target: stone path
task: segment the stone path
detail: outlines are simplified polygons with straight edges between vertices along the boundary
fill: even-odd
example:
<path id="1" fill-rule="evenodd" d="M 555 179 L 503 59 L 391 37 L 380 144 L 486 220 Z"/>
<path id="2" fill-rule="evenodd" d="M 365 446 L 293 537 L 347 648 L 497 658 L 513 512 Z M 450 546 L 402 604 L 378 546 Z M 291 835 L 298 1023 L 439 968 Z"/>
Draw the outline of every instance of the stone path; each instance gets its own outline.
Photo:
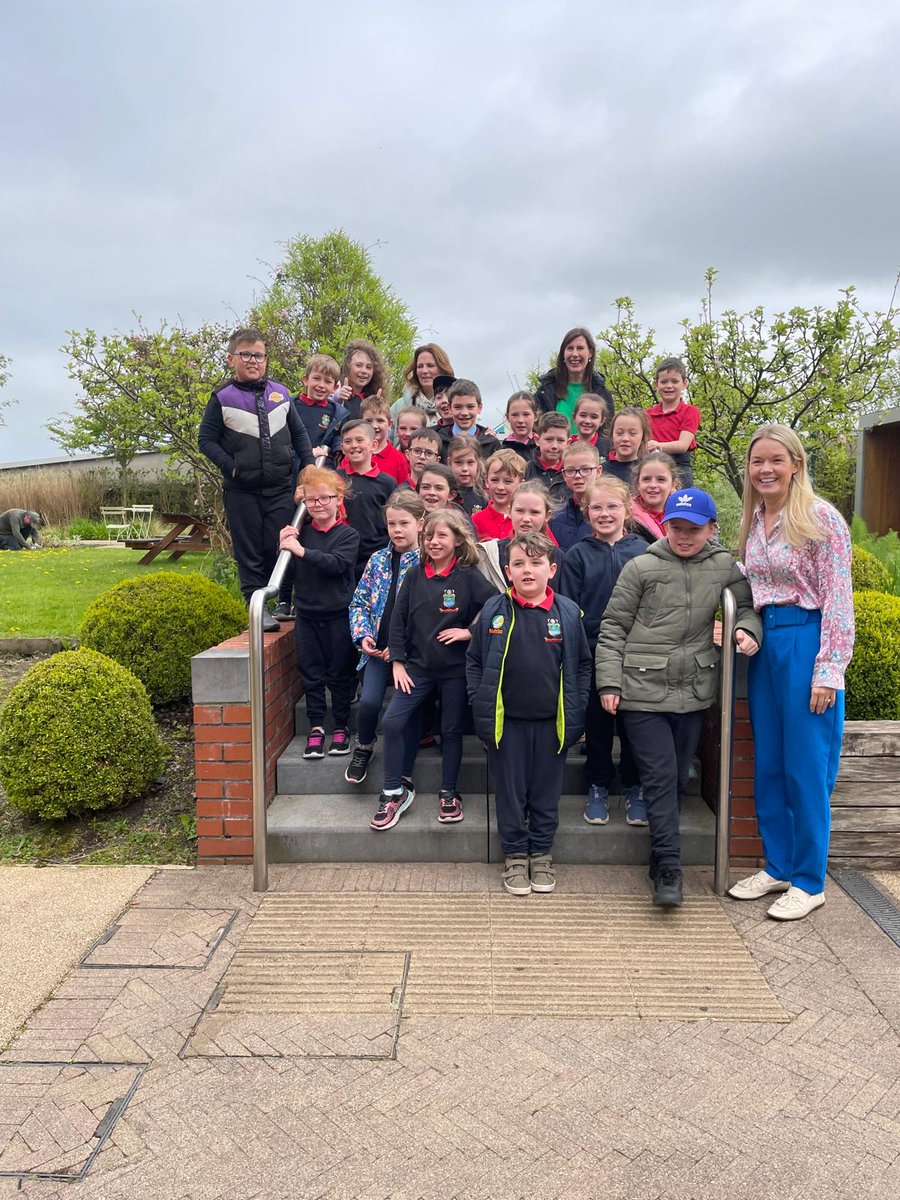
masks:
<path id="1" fill-rule="evenodd" d="M 189 872 L 158 872 L 116 930 L 67 976 L 0 1059 L 0 1171 L 36 1168 L 71 1176 L 88 1167 L 82 1182 L 0 1179 L 0 1195 L 111 1200 L 259 1200 L 347 1198 L 410 1200 L 538 1197 L 720 1200 L 724 1197 L 883 1200 L 900 1194 L 900 952 L 840 889 L 831 884 L 827 906 L 804 923 L 781 924 L 765 919 L 765 903 L 721 905 L 788 1020 L 694 1020 L 403 1013 L 394 1058 L 269 1057 L 264 1035 L 252 1050 L 262 1057 L 182 1054 L 251 924 L 260 899 L 251 892 L 249 869 L 215 867 Z M 323 897 L 380 895 L 478 897 L 498 893 L 497 869 L 480 866 L 337 866 L 274 868 L 273 891 Z M 568 896 L 625 908 L 648 894 L 641 869 L 571 867 L 561 870 L 557 894 L 512 901 L 530 921 L 536 904 L 563 915 Z M 708 872 L 689 871 L 686 909 L 711 905 Z M 148 966 L 133 965 L 149 947 Z"/>

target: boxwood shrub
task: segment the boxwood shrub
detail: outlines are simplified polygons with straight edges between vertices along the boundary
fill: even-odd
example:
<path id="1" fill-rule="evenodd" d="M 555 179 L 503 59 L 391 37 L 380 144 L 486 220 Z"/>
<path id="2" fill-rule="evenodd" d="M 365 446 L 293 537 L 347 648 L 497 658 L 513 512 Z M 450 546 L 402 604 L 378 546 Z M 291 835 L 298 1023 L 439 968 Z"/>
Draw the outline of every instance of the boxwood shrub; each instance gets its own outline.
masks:
<path id="1" fill-rule="evenodd" d="M 60 653 L 32 667 L 12 689 L 0 713 L 0 776 L 9 804 L 37 818 L 56 820 L 74 814 L 116 806 L 143 793 L 149 783 L 159 775 L 165 758 L 146 689 L 134 675 L 111 659 L 92 650 L 83 648 Z"/>
<path id="2" fill-rule="evenodd" d="M 857 545 L 853 545 L 851 570 L 853 591 L 871 590 L 886 593 L 891 592 L 892 582 L 891 574 L 885 565 L 873 554 Z"/>
<path id="3" fill-rule="evenodd" d="M 188 697 L 191 689 L 191 657 L 242 631 L 247 625 L 246 609 L 220 586 L 196 573 L 161 572 L 139 578 L 126 579 L 100 595 L 86 611 L 79 635 L 82 644 L 109 656 L 133 672 L 144 683 L 154 704 L 161 704 Z"/>
<path id="4" fill-rule="evenodd" d="M 856 635 L 853 657 L 846 674 L 846 717 L 851 720 L 900 720 L 900 597 L 867 590 L 854 592 Z"/>

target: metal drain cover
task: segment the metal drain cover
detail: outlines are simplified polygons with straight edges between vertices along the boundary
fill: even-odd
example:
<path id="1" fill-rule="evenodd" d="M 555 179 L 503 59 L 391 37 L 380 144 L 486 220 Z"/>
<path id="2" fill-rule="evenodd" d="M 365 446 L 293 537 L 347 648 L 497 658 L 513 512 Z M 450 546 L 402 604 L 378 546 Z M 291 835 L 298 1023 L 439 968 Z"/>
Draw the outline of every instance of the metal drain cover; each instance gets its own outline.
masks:
<path id="1" fill-rule="evenodd" d="M 329 1057 L 379 1059 L 394 1058 L 405 985 L 409 966 L 409 955 L 402 952 L 313 950 L 257 950 L 240 948 L 182 1050 L 182 1057 Z"/>

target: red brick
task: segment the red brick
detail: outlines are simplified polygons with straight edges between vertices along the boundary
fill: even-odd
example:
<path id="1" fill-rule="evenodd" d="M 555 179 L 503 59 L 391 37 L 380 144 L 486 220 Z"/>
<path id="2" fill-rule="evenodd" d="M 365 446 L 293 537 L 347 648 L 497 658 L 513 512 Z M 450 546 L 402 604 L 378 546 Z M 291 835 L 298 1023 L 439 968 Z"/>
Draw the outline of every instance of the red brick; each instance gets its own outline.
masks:
<path id="1" fill-rule="evenodd" d="M 223 816 L 227 819 L 244 819 L 248 820 L 252 819 L 252 802 L 248 800 L 236 800 L 228 799 L 223 801 Z"/>
<path id="2" fill-rule="evenodd" d="M 251 757 L 251 747 L 247 742 L 241 744 L 229 745 L 223 746 L 224 754 L 223 756 L 225 761 L 250 761 Z"/>
<path id="3" fill-rule="evenodd" d="M 225 705 L 223 708 L 223 721 L 227 724 L 247 724 L 250 720 L 250 705 Z"/>
<path id="4" fill-rule="evenodd" d="M 222 706 L 207 706 L 195 705 L 193 709 L 194 724 L 221 724 L 222 720 Z"/>
<path id="5" fill-rule="evenodd" d="M 226 741 L 230 740 L 229 735 L 230 730 L 235 727 L 228 727 L 221 725 L 205 725 L 195 726 L 194 733 L 195 744 L 204 743 L 214 743 L 221 744 Z"/>
<path id="6" fill-rule="evenodd" d="M 731 809 L 733 818 L 755 817 L 755 806 L 751 797 L 737 796 L 732 799 Z"/>
<path id="7" fill-rule="evenodd" d="M 203 852 L 203 844 L 201 840 L 198 846 L 198 857 L 202 859 L 205 865 L 224 865 L 228 864 L 232 861 L 221 856 L 211 856 L 207 857 Z"/>
<path id="8" fill-rule="evenodd" d="M 209 780 L 227 780 L 250 779 L 250 763 L 223 763 L 201 762 L 196 764 L 196 772 L 198 779 Z"/>
<path id="9" fill-rule="evenodd" d="M 221 745 L 217 743 L 210 743 L 200 742 L 195 745 L 194 757 L 196 762 L 205 761 L 221 761 L 223 757 L 223 749 Z"/>
<path id="10" fill-rule="evenodd" d="M 224 783 L 224 793 L 227 798 L 245 799 L 248 800 L 252 799 L 252 789 L 251 782 L 239 782 L 233 781 Z"/>
<path id="11" fill-rule="evenodd" d="M 226 802 L 222 799 L 198 799 L 195 800 L 196 817 L 221 817 L 223 814 L 223 806 Z"/>
<path id="12" fill-rule="evenodd" d="M 739 837 L 758 838 L 758 830 L 756 821 L 754 817 L 738 817 L 731 820 L 730 835 L 732 840 Z"/>
<path id="13" fill-rule="evenodd" d="M 230 858 L 235 855 L 241 855 L 252 856 L 252 838 L 247 837 L 229 838 L 210 837 L 202 839 L 201 845 L 204 857 L 208 855 L 223 855 Z"/>
<path id="14" fill-rule="evenodd" d="M 754 794 L 754 784 L 752 779 L 740 778 L 732 777 L 731 791 L 733 796 L 752 797 Z"/>
<path id="15" fill-rule="evenodd" d="M 247 836 L 252 838 L 253 830 L 253 824 L 252 820 L 246 819 L 234 819 L 226 818 L 224 825 L 224 832 L 226 837 L 234 838 Z"/>
<path id="16" fill-rule="evenodd" d="M 219 818 L 198 816 L 196 824 L 198 837 L 221 837 L 223 834 L 223 821 Z"/>
<path id="17" fill-rule="evenodd" d="M 221 798 L 224 795 L 222 782 L 214 780 L 202 780 L 198 779 L 195 783 L 194 792 L 196 798 L 213 798 L 217 797 Z"/>
<path id="18" fill-rule="evenodd" d="M 231 724 L 220 727 L 220 739 L 223 744 L 250 743 L 251 739 L 251 729 L 249 725 Z"/>
<path id="19" fill-rule="evenodd" d="M 761 856 L 763 852 L 761 840 L 753 838 L 736 838 L 731 840 L 730 845 L 730 853 L 747 856 Z"/>

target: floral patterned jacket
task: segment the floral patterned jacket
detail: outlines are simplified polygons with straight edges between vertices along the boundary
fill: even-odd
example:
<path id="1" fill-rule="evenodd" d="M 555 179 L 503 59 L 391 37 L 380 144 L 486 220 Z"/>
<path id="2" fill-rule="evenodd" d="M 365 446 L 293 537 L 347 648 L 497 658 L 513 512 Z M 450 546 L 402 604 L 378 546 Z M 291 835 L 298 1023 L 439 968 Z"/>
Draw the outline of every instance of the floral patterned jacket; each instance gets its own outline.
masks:
<path id="1" fill-rule="evenodd" d="M 374 552 L 369 559 L 354 593 L 349 609 L 349 619 L 351 635 L 355 644 L 360 645 L 365 635 L 376 639 L 392 583 L 391 567 L 392 545 Z M 409 568 L 419 562 L 419 550 L 415 549 L 404 553 L 401 558 L 397 586 L 398 591 Z M 362 654 L 359 667 L 363 667 L 368 660 L 368 655 Z"/>

